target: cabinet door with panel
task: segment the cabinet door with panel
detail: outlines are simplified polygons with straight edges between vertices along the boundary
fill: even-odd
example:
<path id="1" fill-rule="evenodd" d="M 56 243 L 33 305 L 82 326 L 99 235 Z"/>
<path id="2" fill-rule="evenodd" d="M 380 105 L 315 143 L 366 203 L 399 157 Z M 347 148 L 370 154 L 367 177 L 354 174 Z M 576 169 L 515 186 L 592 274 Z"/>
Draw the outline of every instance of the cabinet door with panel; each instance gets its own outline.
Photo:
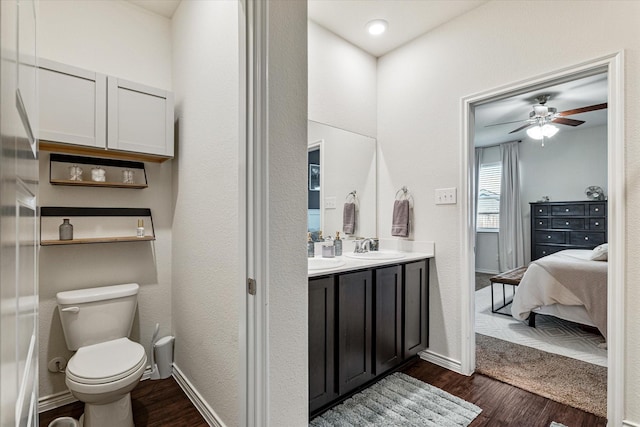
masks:
<path id="1" fill-rule="evenodd" d="M 106 75 L 43 59 L 39 59 L 39 67 L 38 76 L 40 85 L 39 89 L 40 113 L 39 136 L 41 140 L 101 148 L 106 148 L 106 115 L 107 95 L 106 86 L 107 80 Z"/>
<path id="2" fill-rule="evenodd" d="M 403 360 L 402 338 L 402 265 L 375 269 L 375 335 L 374 339 L 375 353 L 375 374 L 378 375 L 398 365 Z"/>
<path id="3" fill-rule="evenodd" d="M 338 279 L 338 394 L 344 394 L 367 382 L 373 378 L 372 355 L 372 271 L 361 271 L 340 275 Z"/>
<path id="4" fill-rule="evenodd" d="M 428 288 L 428 260 L 415 262 L 406 264 L 404 271 L 404 296 L 403 294 L 404 305 L 403 355 L 405 359 L 428 347 L 428 307 L 429 303 Z"/>
<path id="5" fill-rule="evenodd" d="M 335 341 L 335 291 L 334 276 L 309 280 L 309 311 L 308 315 L 309 331 L 309 410 L 312 412 L 336 398 L 337 394 L 335 384 Z"/>
<path id="6" fill-rule="evenodd" d="M 108 137 L 107 148 L 112 149 L 152 154 L 172 157 L 174 153 L 174 126 L 173 115 L 174 105 L 172 93 L 140 84 L 109 76 L 108 81 Z"/>

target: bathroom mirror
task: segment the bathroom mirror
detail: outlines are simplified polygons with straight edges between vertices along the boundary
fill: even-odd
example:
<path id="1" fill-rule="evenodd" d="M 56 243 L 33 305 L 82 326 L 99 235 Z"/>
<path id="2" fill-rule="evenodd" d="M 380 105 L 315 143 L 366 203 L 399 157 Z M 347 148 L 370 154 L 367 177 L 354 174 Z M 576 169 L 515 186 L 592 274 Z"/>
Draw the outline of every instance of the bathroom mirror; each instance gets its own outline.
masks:
<path id="1" fill-rule="evenodd" d="M 376 198 L 377 191 L 376 186 L 376 139 L 313 121 L 308 121 L 309 170 L 315 173 L 310 182 L 316 182 L 316 165 L 319 165 L 319 188 L 315 185 L 309 185 L 308 228 L 310 232 L 322 231 L 324 236 L 335 236 L 336 231 L 340 231 L 341 237 L 348 238 L 356 236 L 361 237 L 377 237 Z M 346 201 L 351 199 L 348 194 L 355 191 L 357 201 L 356 226 L 354 234 L 345 236 L 343 232 L 343 208 Z"/>

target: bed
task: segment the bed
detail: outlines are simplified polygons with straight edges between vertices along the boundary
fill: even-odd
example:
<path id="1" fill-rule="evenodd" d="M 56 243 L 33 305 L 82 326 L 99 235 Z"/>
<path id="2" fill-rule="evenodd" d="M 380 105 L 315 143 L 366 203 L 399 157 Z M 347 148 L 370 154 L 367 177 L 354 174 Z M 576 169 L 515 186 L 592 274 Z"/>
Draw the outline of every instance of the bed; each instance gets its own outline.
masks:
<path id="1" fill-rule="evenodd" d="M 551 315 L 570 321 L 596 327 L 606 339 L 607 325 L 607 268 L 606 247 L 589 250 L 570 249 L 558 252 L 533 261 L 522 278 L 515 294 L 511 309 L 513 317 L 519 320 L 526 320 L 533 313 Z M 605 260 L 592 260 L 594 258 Z"/>

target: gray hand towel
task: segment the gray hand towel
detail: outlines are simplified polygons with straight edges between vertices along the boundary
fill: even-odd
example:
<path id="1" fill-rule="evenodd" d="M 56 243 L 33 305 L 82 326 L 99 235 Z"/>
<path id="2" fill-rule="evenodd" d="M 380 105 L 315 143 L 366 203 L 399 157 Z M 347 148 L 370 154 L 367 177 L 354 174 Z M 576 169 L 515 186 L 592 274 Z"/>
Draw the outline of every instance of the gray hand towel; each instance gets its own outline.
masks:
<path id="1" fill-rule="evenodd" d="M 343 232 L 346 234 L 353 234 L 355 230 L 356 222 L 356 207 L 355 203 L 351 202 L 344 203 L 343 214 Z"/>
<path id="2" fill-rule="evenodd" d="M 392 219 L 392 228 L 391 232 L 392 236 L 404 237 L 408 237 L 409 233 L 409 207 L 410 209 L 409 200 L 395 200 L 394 205 Z"/>

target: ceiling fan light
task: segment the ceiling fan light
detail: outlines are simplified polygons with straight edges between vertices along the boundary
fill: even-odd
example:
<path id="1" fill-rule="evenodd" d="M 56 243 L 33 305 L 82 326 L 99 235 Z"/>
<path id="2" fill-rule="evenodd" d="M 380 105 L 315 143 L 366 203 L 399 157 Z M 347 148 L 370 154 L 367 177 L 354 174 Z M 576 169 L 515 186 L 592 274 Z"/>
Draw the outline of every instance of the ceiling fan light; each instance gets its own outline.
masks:
<path id="1" fill-rule="evenodd" d="M 366 28 L 368 32 L 372 35 L 376 36 L 381 34 L 385 32 L 388 26 L 388 24 L 386 20 L 381 19 L 377 19 L 375 20 L 370 21 L 366 24 Z"/>
<path id="2" fill-rule="evenodd" d="M 528 128 L 526 133 L 529 137 L 533 139 L 538 140 L 542 139 L 544 137 L 543 133 L 542 128 L 541 126 L 535 126 Z"/>
<path id="3" fill-rule="evenodd" d="M 559 128 L 553 125 L 549 124 L 545 124 L 541 129 L 543 136 L 549 138 L 549 137 L 553 137 L 559 130 Z"/>

